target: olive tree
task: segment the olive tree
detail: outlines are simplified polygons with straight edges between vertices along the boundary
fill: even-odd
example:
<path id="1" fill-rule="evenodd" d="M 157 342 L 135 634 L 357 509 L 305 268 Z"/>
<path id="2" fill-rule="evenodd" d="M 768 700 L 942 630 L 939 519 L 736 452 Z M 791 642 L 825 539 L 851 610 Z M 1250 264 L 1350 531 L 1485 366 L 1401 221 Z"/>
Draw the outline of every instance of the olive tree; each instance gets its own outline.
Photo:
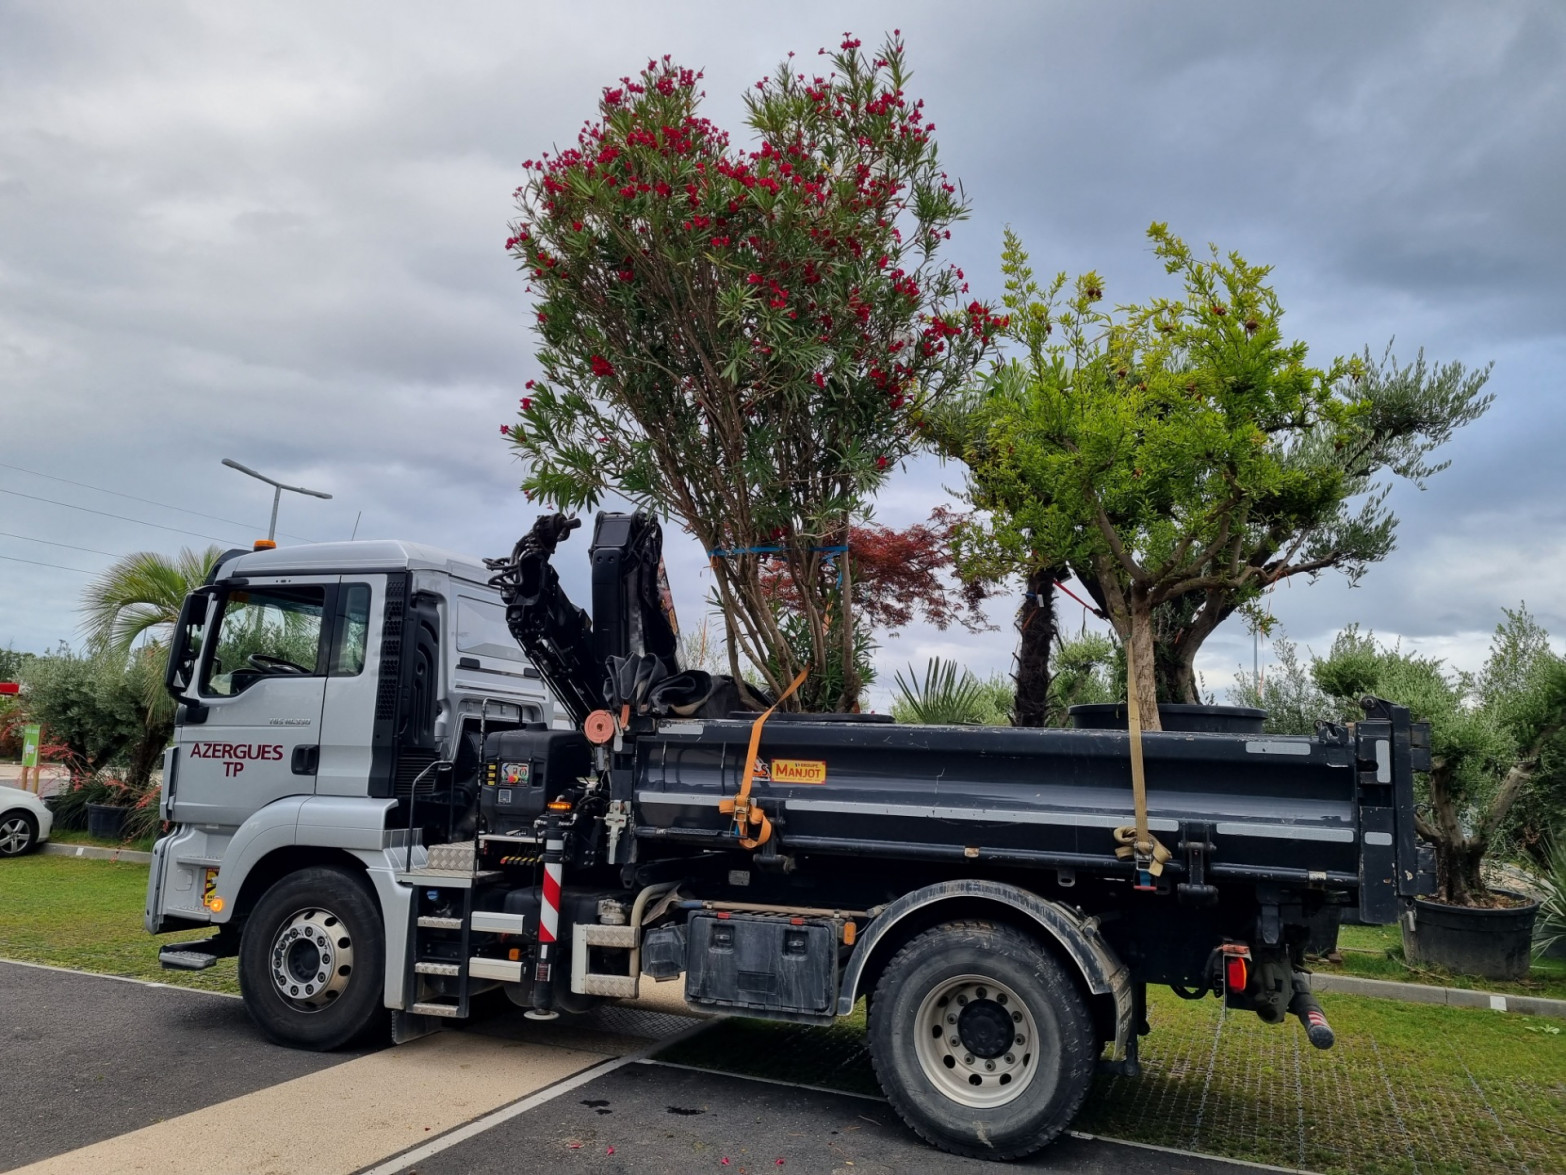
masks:
<path id="1" fill-rule="evenodd" d="M 1388 473 L 1420 483 L 1445 466 L 1428 462 L 1427 455 L 1491 403 L 1480 392 L 1489 372 L 1469 373 L 1459 364 L 1370 362 L 1368 355 L 1312 366 L 1305 342 L 1287 339 L 1269 270 L 1234 253 L 1198 255 L 1160 223 L 1147 230 L 1155 252 L 1181 287 L 1175 296 L 1105 310 L 1103 281 L 1091 271 L 1069 285 L 1063 273 L 1041 289 L 1019 240 L 1008 232 L 1004 257 L 1012 357 L 931 419 L 942 450 L 969 465 L 968 497 L 989 519 L 959 535 L 959 566 L 975 577 L 1019 574 L 1036 583 L 1070 571 L 1083 583 L 1132 655 L 1141 714 L 1156 729 L 1156 700 L 1197 701 L 1194 661 L 1202 642 L 1232 613 L 1283 579 L 1337 569 L 1355 578 L 1393 549 L 1396 523 L 1377 475 Z"/>

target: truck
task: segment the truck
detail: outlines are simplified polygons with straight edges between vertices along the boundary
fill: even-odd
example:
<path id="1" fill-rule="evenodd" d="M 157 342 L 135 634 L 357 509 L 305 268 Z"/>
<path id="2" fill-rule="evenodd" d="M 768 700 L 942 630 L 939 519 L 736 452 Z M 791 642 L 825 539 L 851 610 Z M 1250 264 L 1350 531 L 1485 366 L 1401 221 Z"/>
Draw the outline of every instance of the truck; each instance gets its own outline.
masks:
<path id="1" fill-rule="evenodd" d="M 1429 768 L 1429 730 L 1401 707 L 1367 697 L 1362 720 L 1295 737 L 1264 734 L 1259 711 L 1170 707 L 1158 732 L 1113 706 L 1076 713 L 1074 729 L 907 726 L 880 714 L 793 714 L 728 678 L 681 666 L 657 520 L 641 513 L 599 513 L 589 545 L 591 613 L 569 601 L 552 560 L 579 520 L 546 513 L 504 558 L 477 561 L 401 542 L 336 543 L 226 554 L 185 602 L 171 645 L 166 684 L 180 706 L 161 799 L 168 832 L 155 844 L 144 919 L 152 934 L 203 928 L 207 937 L 163 947 L 163 966 L 196 970 L 235 956 L 245 1006 L 261 1032 L 280 1045 L 327 1050 L 386 1031 L 399 1042 L 465 1019 L 497 990 L 536 1020 L 639 996 L 644 984 L 679 983 L 691 1010 L 824 1026 L 865 1004 L 869 1053 L 886 1098 L 913 1131 L 948 1152 L 1004 1161 L 1036 1152 L 1071 1124 L 1099 1067 L 1136 1075 L 1150 983 L 1283 1024 L 1292 1014 L 1315 1047 L 1331 1047 L 1333 1031 L 1311 993 L 1304 956 L 1324 926 L 1348 911 L 1370 924 L 1406 917 L 1430 872 L 1414 838 L 1414 772 Z"/>

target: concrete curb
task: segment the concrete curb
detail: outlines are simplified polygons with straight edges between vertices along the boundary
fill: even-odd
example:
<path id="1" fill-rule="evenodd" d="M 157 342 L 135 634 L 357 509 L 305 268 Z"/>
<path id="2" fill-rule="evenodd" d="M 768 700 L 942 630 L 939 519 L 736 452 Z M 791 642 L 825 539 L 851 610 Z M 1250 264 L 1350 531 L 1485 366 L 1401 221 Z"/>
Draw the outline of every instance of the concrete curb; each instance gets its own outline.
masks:
<path id="1" fill-rule="evenodd" d="M 112 849 L 92 845 L 53 843 L 46 843 L 38 849 L 43 854 L 151 865 L 152 853 L 125 849 Z"/>
<path id="2" fill-rule="evenodd" d="M 1376 980 L 1350 976 L 1313 973 L 1311 977 L 1312 991 L 1376 998 L 1394 999 L 1406 1002 L 1491 1010 L 1566 1019 L 1566 1000 L 1520 995 L 1506 995 L 1476 990 L 1455 989 L 1428 985 Z"/>

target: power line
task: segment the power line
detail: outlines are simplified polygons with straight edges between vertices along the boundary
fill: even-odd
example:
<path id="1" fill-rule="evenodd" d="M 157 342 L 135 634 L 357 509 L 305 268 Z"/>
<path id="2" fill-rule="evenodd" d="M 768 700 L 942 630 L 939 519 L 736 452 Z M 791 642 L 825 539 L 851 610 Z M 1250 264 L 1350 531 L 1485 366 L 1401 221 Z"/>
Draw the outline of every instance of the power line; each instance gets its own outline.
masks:
<path id="1" fill-rule="evenodd" d="M 208 514 L 187 508 L 143 498 L 138 496 L 29 469 L 0 461 L 0 467 L 67 484 L 144 503 L 242 527 L 248 529 L 252 528 L 257 524 Z M 277 532 L 288 537 L 297 539 L 304 542 L 314 542 L 315 540 L 284 532 Z"/>
<path id="2" fill-rule="evenodd" d="M 0 536 L 8 537 L 20 540 L 56 546 L 88 553 L 104 555 L 114 558 L 123 557 L 113 553 L 91 548 L 88 548 L 15 534 L 10 532 L 0 531 Z"/>
<path id="3" fill-rule="evenodd" d="M 42 562 L 4 555 L 0 555 L 1 559 L 44 567 L 67 570 L 83 574 L 92 575 L 97 573 L 83 569 L 68 566 Z"/>
<path id="4" fill-rule="evenodd" d="M 0 487 L 0 493 L 8 494 L 28 499 L 57 505 L 76 510 L 159 529 L 203 538 L 222 543 L 227 543 L 231 541 L 224 538 L 150 522 L 42 497 Z"/>

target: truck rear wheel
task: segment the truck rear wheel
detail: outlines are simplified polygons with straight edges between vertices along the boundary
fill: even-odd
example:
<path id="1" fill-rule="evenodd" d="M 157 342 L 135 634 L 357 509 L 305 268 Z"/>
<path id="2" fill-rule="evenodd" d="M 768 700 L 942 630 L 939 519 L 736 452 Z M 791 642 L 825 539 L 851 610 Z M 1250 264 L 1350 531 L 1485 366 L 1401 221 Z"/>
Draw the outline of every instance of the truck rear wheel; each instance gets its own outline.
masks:
<path id="1" fill-rule="evenodd" d="M 264 894 L 246 921 L 240 944 L 238 972 L 246 1008 L 262 1032 L 275 1043 L 320 1051 L 334 1049 L 357 1039 L 386 1018 L 383 1000 L 385 942 L 379 907 L 361 876 L 337 867 L 310 867 L 283 878 Z"/>
<path id="2" fill-rule="evenodd" d="M 1091 1017 L 1078 987 L 1052 955 L 1022 933 L 1007 926 L 967 920 L 940 925 L 914 938 L 893 957 L 877 984 L 869 1018 L 869 1047 L 878 1078 L 892 1106 L 916 1133 L 943 1150 L 964 1156 L 1001 1160 L 1023 1157 L 1046 1145 L 1072 1122 L 1091 1084 L 1097 1052 Z"/>

